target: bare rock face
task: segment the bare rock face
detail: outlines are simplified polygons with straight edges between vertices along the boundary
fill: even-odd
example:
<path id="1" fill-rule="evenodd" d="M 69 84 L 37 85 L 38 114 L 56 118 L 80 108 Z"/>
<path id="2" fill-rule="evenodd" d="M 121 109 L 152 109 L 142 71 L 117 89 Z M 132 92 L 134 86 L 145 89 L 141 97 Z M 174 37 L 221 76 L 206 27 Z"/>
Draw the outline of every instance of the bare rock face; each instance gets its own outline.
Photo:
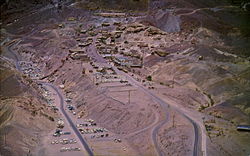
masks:
<path id="1" fill-rule="evenodd" d="M 6 0 L 2 3 L 1 4 L 1 21 L 4 25 L 4 23 L 9 23 L 14 20 L 19 16 L 26 13 L 30 12 L 33 10 L 39 9 L 45 6 L 50 4 L 51 5 L 53 4 L 52 0 L 38 0 L 34 1 L 26 0 Z"/>
<path id="2" fill-rule="evenodd" d="M 158 28 L 166 32 L 172 33 L 173 32 L 179 32 L 181 28 L 181 22 L 180 17 L 173 14 L 171 10 L 167 9 L 163 9 L 165 10 L 158 10 L 153 12 L 149 14 L 148 15 L 145 20 L 148 21 Z"/>

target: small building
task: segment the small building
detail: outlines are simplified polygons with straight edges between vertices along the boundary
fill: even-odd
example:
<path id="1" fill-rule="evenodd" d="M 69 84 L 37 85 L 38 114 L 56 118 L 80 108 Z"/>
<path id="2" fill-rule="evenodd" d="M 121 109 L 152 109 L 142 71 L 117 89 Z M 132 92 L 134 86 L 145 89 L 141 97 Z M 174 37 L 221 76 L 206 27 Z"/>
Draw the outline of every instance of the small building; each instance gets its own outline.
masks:
<path id="1" fill-rule="evenodd" d="M 90 57 L 86 54 L 82 54 L 81 52 L 81 54 L 77 53 L 74 53 L 69 56 L 74 60 L 88 61 L 90 61 Z"/>
<path id="2" fill-rule="evenodd" d="M 250 125 L 238 125 L 237 128 L 238 131 L 250 131 Z"/>
<path id="3" fill-rule="evenodd" d="M 113 55 L 111 54 L 103 54 L 102 56 L 107 59 L 112 59 L 113 57 Z"/>
<path id="4" fill-rule="evenodd" d="M 69 52 L 72 53 L 84 53 L 85 51 L 86 50 L 79 48 L 75 48 L 77 49 L 69 49 Z"/>
<path id="5" fill-rule="evenodd" d="M 90 45 L 91 43 L 92 42 L 88 42 L 84 43 L 79 43 L 78 46 L 81 47 L 85 47 Z"/>
<path id="6" fill-rule="evenodd" d="M 129 61 L 127 57 L 117 56 L 119 57 L 115 57 L 115 59 L 113 61 L 118 64 L 121 65 L 126 65 L 127 61 L 128 63 Z"/>
<path id="7" fill-rule="evenodd" d="M 142 68 L 144 66 L 141 64 L 131 64 L 130 67 L 133 68 Z"/>

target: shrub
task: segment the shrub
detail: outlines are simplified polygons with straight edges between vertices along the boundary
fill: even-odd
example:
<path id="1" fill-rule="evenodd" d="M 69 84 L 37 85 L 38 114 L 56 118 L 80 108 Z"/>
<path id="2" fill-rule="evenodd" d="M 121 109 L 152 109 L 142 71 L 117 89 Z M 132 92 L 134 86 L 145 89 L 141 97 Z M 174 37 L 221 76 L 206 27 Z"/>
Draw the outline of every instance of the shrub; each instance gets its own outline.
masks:
<path id="1" fill-rule="evenodd" d="M 152 76 L 150 75 L 145 78 L 149 81 L 152 81 Z"/>

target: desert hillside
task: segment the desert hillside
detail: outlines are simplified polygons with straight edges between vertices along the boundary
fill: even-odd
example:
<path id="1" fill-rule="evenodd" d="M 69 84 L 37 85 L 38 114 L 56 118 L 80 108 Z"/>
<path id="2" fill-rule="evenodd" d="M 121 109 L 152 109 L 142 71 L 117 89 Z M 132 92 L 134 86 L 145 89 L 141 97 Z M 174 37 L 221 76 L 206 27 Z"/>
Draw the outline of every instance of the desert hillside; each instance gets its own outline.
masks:
<path id="1" fill-rule="evenodd" d="M 70 0 L 66 1 L 58 0 L 31 1 L 10 0 L 4 2 L 1 6 L 1 33 L 0 96 L 1 100 L 0 119 L 0 155 L 35 155 L 42 156 L 49 155 L 76 156 L 80 155 L 123 156 L 156 156 L 220 156 L 249 155 L 250 125 L 250 18 L 249 8 L 250 4 L 249 0 L 95 0 Z"/>

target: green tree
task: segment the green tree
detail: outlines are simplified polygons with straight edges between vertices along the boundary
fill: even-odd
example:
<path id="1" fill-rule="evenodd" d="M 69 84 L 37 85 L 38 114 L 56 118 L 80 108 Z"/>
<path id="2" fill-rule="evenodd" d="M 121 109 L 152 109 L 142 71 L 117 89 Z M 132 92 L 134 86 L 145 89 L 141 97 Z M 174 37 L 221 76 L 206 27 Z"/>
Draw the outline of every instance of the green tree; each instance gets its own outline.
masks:
<path id="1" fill-rule="evenodd" d="M 150 75 L 145 78 L 149 81 L 152 81 L 152 76 Z"/>

